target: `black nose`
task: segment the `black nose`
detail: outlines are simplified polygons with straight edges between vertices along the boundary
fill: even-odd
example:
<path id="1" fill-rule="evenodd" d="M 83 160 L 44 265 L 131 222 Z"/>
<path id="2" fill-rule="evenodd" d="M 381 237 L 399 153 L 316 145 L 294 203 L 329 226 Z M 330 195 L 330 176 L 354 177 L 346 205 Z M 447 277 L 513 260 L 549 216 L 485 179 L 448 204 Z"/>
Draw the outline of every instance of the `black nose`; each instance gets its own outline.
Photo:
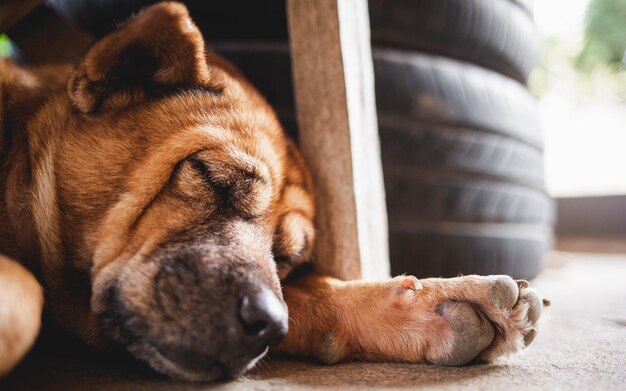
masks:
<path id="1" fill-rule="evenodd" d="M 287 312 L 282 302 L 270 289 L 264 287 L 254 292 L 245 294 L 242 299 L 239 313 L 244 332 L 249 336 L 266 345 L 276 345 L 283 339 L 287 332 L 288 326 L 288 317 Z"/>

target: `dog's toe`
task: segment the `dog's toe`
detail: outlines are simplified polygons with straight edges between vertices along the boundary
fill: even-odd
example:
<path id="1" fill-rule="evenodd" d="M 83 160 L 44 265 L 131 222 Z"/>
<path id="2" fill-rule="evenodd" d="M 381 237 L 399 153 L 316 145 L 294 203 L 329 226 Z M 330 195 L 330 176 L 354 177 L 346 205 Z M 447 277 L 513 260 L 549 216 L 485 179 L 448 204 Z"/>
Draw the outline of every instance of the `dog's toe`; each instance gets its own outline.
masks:
<path id="1" fill-rule="evenodd" d="M 526 317 L 531 324 L 536 324 L 540 317 L 542 312 L 543 306 L 543 302 L 535 291 L 531 289 L 525 289 L 517 305 L 521 305 L 523 303 L 528 303 L 528 309 L 526 315 Z"/>
<path id="2" fill-rule="evenodd" d="M 544 302 L 533 289 L 523 289 L 520 295 L 520 298 L 514 309 L 515 310 L 522 306 L 525 307 L 525 318 L 528 322 L 531 328 L 524 334 L 523 340 L 525 346 L 529 346 L 533 341 L 537 333 L 536 325 L 540 318 L 543 310 Z"/>
<path id="3" fill-rule="evenodd" d="M 520 280 L 516 280 L 516 284 L 517 283 L 520 290 L 529 287 L 529 282 L 527 280 L 521 279 Z"/>

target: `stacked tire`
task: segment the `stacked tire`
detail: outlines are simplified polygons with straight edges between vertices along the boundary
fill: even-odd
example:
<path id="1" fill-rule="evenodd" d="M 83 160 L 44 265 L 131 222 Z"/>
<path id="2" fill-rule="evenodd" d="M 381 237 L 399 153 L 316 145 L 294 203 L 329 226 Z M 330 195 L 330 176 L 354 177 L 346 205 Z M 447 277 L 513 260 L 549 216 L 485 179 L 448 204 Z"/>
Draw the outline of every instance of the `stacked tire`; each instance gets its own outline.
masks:
<path id="1" fill-rule="evenodd" d="M 370 8 L 375 64 L 377 102 L 390 228 L 390 247 L 393 273 L 411 273 L 421 276 L 452 276 L 460 274 L 508 274 L 521 278 L 531 278 L 540 271 L 544 255 L 551 242 L 553 218 L 553 205 L 545 190 L 543 174 L 542 140 L 536 101 L 526 87 L 526 82 L 537 61 L 539 46 L 529 2 L 509 0 L 370 0 Z"/>
<path id="2" fill-rule="evenodd" d="M 543 174 L 542 141 L 536 101 L 526 88 L 526 80 L 537 61 L 539 45 L 529 0 L 369 0 L 378 114 L 390 231 L 390 248 L 393 274 L 410 273 L 419 276 L 454 276 L 460 274 L 510 274 L 517 278 L 531 278 L 540 271 L 544 254 L 550 245 L 553 220 L 553 205 L 545 190 Z M 203 1 L 189 1 L 192 15 L 204 33 L 209 45 L 236 64 L 271 102 L 289 133 L 297 137 L 286 26 L 284 0 L 264 1 L 267 12 L 255 7 L 252 17 L 246 17 L 246 2 L 232 1 L 202 12 Z M 245 23 L 235 23 L 216 30 L 217 23 L 230 11 L 245 19 Z"/>

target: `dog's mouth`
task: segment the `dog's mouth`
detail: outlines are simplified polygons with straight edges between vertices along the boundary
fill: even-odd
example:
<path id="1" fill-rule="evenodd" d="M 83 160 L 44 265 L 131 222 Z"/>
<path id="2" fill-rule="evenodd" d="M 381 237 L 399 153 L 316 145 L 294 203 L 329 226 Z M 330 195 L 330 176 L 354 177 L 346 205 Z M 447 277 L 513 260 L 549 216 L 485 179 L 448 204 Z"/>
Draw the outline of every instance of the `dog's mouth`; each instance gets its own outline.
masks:
<path id="1" fill-rule="evenodd" d="M 227 380 L 236 378 L 254 367 L 259 361 L 265 357 L 270 347 L 265 347 L 262 351 L 255 355 L 244 357 L 237 357 L 226 363 L 207 356 L 201 353 L 193 352 L 176 348 L 166 347 L 154 348 L 156 354 L 151 357 L 150 365 L 162 371 L 165 369 L 169 376 L 182 380 L 193 381 L 204 381 Z"/>
<path id="2" fill-rule="evenodd" d="M 156 349 L 162 357 L 179 367 L 183 367 L 186 372 L 200 373 L 211 372 L 217 372 L 219 377 L 226 377 L 229 371 L 225 364 L 219 361 L 199 353 L 187 351 L 179 349 L 167 347 L 161 347 Z"/>

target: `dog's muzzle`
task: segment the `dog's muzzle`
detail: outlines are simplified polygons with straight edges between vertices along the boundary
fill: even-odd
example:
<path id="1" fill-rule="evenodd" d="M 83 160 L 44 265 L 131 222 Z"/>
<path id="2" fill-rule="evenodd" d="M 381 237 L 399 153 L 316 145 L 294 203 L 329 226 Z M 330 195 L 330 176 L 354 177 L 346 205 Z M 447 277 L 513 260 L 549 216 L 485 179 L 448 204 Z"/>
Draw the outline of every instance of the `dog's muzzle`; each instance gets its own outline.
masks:
<path id="1" fill-rule="evenodd" d="M 180 380 L 211 380 L 236 377 L 250 368 L 267 352 L 268 347 L 280 343 L 288 331 L 288 313 L 282 298 L 270 288 L 272 281 L 268 281 L 254 264 L 245 262 L 208 260 L 202 249 L 187 248 L 156 255 L 138 265 L 129 265 L 109 284 L 104 296 L 104 312 L 100 315 L 103 328 L 108 337 L 122 344 L 138 358 L 148 362 L 155 369 Z"/>

